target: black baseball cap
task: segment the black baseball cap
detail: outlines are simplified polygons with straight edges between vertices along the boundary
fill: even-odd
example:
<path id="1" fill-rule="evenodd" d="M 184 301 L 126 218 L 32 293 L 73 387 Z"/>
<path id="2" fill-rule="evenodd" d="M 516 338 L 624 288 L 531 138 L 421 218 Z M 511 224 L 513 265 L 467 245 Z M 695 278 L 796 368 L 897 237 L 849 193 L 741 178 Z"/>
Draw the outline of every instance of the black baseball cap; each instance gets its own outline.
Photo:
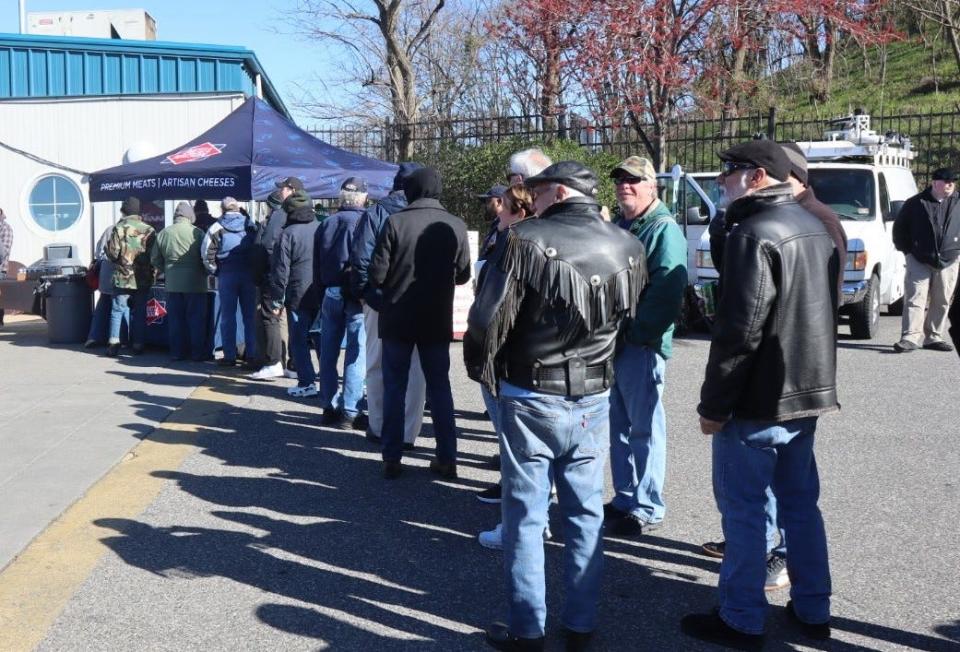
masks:
<path id="1" fill-rule="evenodd" d="M 932 176 L 932 180 L 945 181 L 956 181 L 958 177 L 956 173 L 949 168 L 943 167 L 933 171 Z"/>
<path id="2" fill-rule="evenodd" d="M 761 139 L 747 141 L 736 145 L 718 154 L 719 159 L 726 162 L 745 164 L 758 168 L 763 168 L 772 177 L 781 181 L 787 181 L 792 167 L 790 161 L 781 145 L 771 140 Z"/>
<path id="3" fill-rule="evenodd" d="M 504 185 L 499 184 L 493 186 L 485 193 L 478 194 L 477 198 L 481 200 L 487 200 L 493 198 L 502 198 L 508 189 L 508 187 Z"/>
<path id="4" fill-rule="evenodd" d="M 341 186 L 340 190 L 354 192 L 367 192 L 367 186 L 366 182 L 363 178 L 354 176 L 346 179 Z"/>
<path id="5" fill-rule="evenodd" d="M 595 196 L 598 180 L 596 174 L 590 169 L 575 161 L 561 161 L 546 168 L 539 174 L 525 179 L 524 183 L 529 189 L 544 183 L 557 183 L 574 189 L 589 197 Z"/>
<path id="6" fill-rule="evenodd" d="M 800 146 L 794 141 L 780 143 L 790 162 L 790 174 L 797 178 L 803 185 L 808 185 L 808 167 L 806 158 Z"/>
<path id="7" fill-rule="evenodd" d="M 292 189 L 296 191 L 300 191 L 304 190 L 304 186 L 302 180 L 296 177 L 291 176 L 284 179 L 275 183 L 276 188 L 282 188 L 287 187 Z"/>

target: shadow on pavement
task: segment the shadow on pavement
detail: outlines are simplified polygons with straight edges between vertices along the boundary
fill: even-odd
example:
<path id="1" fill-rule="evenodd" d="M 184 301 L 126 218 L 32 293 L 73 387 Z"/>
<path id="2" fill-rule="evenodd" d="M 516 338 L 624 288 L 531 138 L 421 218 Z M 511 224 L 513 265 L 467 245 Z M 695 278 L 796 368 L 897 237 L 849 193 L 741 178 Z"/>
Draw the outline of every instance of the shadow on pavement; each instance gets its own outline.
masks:
<path id="1" fill-rule="evenodd" d="M 99 519 L 96 524 L 117 532 L 103 540 L 126 563 L 176 582 L 202 577 L 222 577 L 266 593 L 254 613 L 265 626 L 327 643 L 335 649 L 484 649 L 482 630 L 491 621 L 502 616 L 505 603 L 501 554 L 477 546 L 475 534 L 496 522 L 496 508 L 482 507 L 472 497 L 475 481 L 437 481 L 422 464 L 433 452 L 422 447 L 409 456 L 422 462 L 407 465 L 404 476 L 392 483 L 382 480 L 378 450 L 359 433 L 319 427 L 319 410 L 298 402 L 293 409 L 273 412 L 196 400 L 192 409 L 221 411 L 217 423 L 194 432 L 158 430 L 159 441 L 200 445 L 203 454 L 220 461 L 214 474 L 197 474 L 182 470 L 157 471 L 154 475 L 174 481 L 180 490 L 212 506 L 208 514 L 225 523 L 223 528 L 182 525 L 159 527 L 133 519 Z M 595 649 L 710 650 L 680 634 L 678 622 L 683 613 L 709 610 L 715 602 L 715 586 L 698 582 L 702 570 L 716 572 L 719 563 L 698 554 L 696 545 L 653 535 L 639 541 L 607 540 L 605 577 Z M 834 618 L 833 628 L 920 651 L 957 649 L 952 641 L 844 618 Z M 820 645 L 804 639 L 790 626 L 782 609 L 773 608 L 768 626 L 768 650 L 792 649 L 799 644 L 816 649 L 850 651 L 864 648 L 836 640 Z M 562 544 L 553 540 L 546 545 L 550 649 L 557 649 L 562 579 Z M 210 390 L 235 397 L 264 390 L 225 376 L 216 376 Z M 551 526 L 558 540 L 564 536 L 553 504 Z M 649 566 L 651 561 L 692 569 L 690 573 Z M 939 633 L 956 640 L 958 625 L 940 627 Z M 147 407 L 155 398 L 142 392 L 134 397 Z"/>

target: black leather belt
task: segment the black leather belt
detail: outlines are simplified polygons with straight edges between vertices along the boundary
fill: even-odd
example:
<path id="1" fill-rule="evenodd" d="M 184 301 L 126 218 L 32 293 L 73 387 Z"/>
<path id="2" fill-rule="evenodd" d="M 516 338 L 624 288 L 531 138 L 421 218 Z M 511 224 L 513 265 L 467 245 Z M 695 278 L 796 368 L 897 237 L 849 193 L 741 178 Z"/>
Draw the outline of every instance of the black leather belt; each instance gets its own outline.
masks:
<path id="1" fill-rule="evenodd" d="M 581 396 L 600 392 L 610 387 L 613 377 L 613 366 L 611 360 L 604 364 L 587 366 L 581 358 L 571 358 L 564 365 L 546 366 L 535 364 L 531 366 L 507 363 L 507 381 L 518 386 L 536 391 L 567 396 Z"/>

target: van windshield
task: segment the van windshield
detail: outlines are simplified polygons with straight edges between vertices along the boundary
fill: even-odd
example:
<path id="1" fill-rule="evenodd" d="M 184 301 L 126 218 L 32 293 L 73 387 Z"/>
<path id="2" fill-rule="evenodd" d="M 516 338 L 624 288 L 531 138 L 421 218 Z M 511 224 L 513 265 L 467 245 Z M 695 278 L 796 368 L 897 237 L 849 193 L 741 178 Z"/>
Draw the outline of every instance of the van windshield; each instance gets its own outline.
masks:
<path id="1" fill-rule="evenodd" d="M 817 199 L 826 204 L 842 219 L 851 220 L 871 220 L 875 214 L 875 185 L 873 173 L 869 170 L 859 169 L 818 168 L 808 170 L 809 184 L 813 189 Z"/>

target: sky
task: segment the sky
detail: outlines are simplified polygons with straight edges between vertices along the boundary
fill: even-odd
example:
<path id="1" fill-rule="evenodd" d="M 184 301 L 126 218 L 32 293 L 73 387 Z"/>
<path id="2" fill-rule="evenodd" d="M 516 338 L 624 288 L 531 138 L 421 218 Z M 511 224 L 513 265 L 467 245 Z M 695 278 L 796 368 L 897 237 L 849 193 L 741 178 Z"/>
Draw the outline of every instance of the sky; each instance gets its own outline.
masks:
<path id="1" fill-rule="evenodd" d="M 308 84 L 322 66 L 332 65 L 329 60 L 320 62 L 321 52 L 304 41 L 271 30 L 271 26 L 283 27 L 279 16 L 283 9 L 293 4 L 292 0 L 120 0 L 26 0 L 26 11 L 72 11 L 102 9 L 144 9 L 157 21 L 157 40 L 242 46 L 253 50 L 285 103 L 301 126 L 310 126 L 312 121 L 295 107 L 293 101 L 297 95 L 296 83 Z M 0 0 L 0 33 L 19 33 L 18 0 Z"/>

